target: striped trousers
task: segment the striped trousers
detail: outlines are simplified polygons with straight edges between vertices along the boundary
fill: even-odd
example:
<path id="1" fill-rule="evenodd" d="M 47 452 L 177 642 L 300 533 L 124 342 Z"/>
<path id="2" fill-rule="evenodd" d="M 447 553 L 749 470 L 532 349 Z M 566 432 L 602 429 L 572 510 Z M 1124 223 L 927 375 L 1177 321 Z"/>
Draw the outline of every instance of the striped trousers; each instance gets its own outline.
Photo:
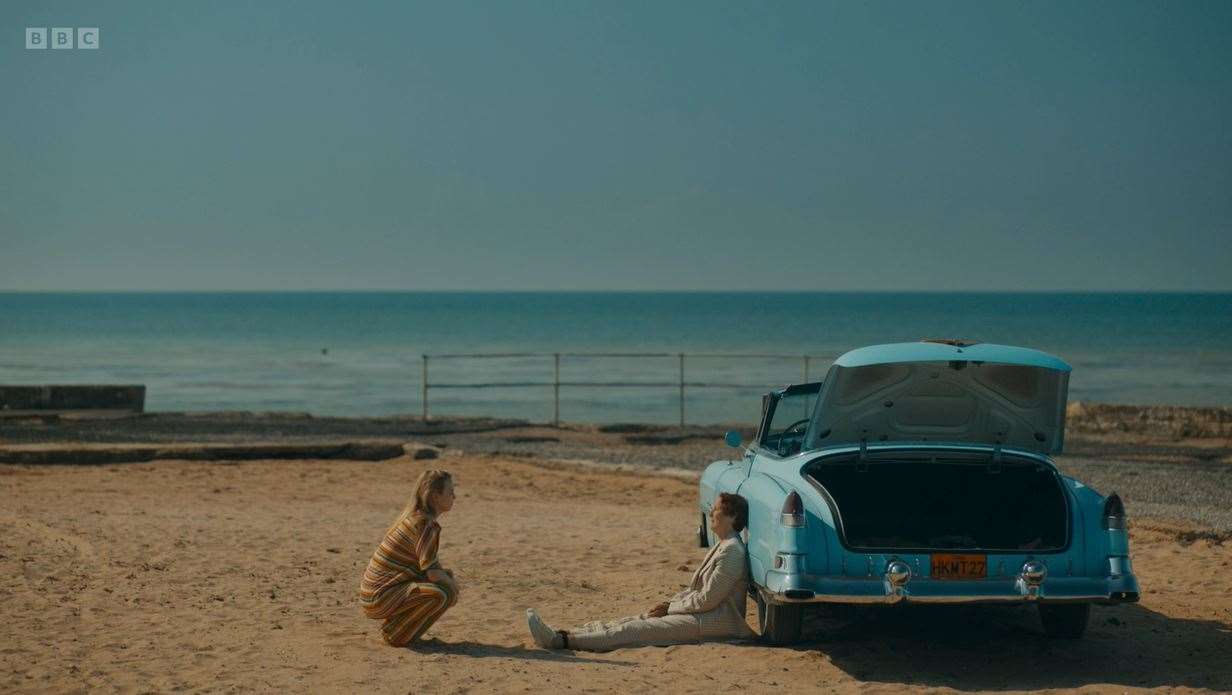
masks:
<path id="1" fill-rule="evenodd" d="M 405 593 L 387 609 L 382 629 L 384 640 L 392 646 L 404 647 L 419 639 L 446 611 L 456 603 L 457 597 L 447 586 L 433 583 L 414 583 L 393 589 Z M 379 602 L 385 605 L 387 598 L 382 597 Z"/>

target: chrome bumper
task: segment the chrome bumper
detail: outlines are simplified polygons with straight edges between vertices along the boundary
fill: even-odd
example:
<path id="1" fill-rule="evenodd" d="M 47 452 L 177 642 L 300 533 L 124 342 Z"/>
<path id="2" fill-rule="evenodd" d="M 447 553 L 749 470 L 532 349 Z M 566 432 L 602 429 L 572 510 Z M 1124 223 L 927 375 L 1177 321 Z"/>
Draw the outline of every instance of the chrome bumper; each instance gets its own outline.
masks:
<path id="1" fill-rule="evenodd" d="M 816 603 L 863 604 L 893 604 L 902 603 L 935 604 L 1021 603 L 1026 602 L 1061 603 L 1122 603 L 1139 601 L 1139 586 L 1133 574 L 1125 574 L 1103 577 L 1048 577 L 1034 585 L 1021 576 L 978 580 L 936 580 L 925 577 L 911 578 L 901 583 L 895 583 L 884 577 L 857 578 L 848 576 L 838 577 L 786 573 L 769 571 L 764 587 L 759 587 L 765 599 L 778 604 Z"/>

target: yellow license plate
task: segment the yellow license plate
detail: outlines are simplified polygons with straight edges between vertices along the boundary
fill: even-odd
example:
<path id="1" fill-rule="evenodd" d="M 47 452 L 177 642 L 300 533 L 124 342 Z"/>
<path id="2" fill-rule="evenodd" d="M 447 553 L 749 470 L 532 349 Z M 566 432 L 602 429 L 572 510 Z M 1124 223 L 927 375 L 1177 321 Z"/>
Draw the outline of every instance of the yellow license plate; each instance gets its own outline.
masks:
<path id="1" fill-rule="evenodd" d="M 936 579 L 984 579 L 987 575 L 987 556 L 971 554 L 932 554 L 931 559 L 931 578 Z"/>

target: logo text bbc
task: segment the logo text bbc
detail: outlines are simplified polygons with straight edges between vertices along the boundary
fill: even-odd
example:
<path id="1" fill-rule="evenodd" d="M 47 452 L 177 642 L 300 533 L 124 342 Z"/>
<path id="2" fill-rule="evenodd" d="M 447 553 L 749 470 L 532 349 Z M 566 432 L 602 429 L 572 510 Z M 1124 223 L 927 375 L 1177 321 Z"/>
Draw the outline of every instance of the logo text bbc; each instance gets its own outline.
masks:
<path id="1" fill-rule="evenodd" d="M 45 49 L 49 47 L 53 49 L 99 49 L 99 29 L 95 27 L 62 27 L 56 28 L 36 27 L 25 27 L 26 49 L 33 50 Z M 74 43 L 74 33 L 76 38 Z"/>

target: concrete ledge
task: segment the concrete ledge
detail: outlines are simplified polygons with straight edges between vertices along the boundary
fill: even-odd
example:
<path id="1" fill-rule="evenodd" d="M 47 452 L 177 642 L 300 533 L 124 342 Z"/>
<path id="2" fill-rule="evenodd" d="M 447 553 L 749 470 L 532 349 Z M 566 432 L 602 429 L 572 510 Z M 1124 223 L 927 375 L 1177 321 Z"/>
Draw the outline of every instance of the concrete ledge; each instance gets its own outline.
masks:
<path id="1" fill-rule="evenodd" d="M 142 416 L 141 411 L 104 409 L 66 410 L 0 410 L 0 420 L 41 422 L 46 424 L 62 421 L 105 420 L 113 420 L 131 418 L 136 418 Z"/>
<path id="2" fill-rule="evenodd" d="M 376 461 L 397 458 L 409 454 L 418 454 L 421 446 L 387 442 L 332 442 L 328 443 L 267 444 L 170 444 L 148 445 L 104 444 L 36 444 L 0 446 L 0 464 L 75 465 L 92 465 L 160 460 L 180 460 L 203 461 L 339 459 L 343 460 Z"/>
<path id="3" fill-rule="evenodd" d="M 0 411 L 82 411 L 114 410 L 140 412 L 144 409 L 145 385 L 0 385 Z"/>

